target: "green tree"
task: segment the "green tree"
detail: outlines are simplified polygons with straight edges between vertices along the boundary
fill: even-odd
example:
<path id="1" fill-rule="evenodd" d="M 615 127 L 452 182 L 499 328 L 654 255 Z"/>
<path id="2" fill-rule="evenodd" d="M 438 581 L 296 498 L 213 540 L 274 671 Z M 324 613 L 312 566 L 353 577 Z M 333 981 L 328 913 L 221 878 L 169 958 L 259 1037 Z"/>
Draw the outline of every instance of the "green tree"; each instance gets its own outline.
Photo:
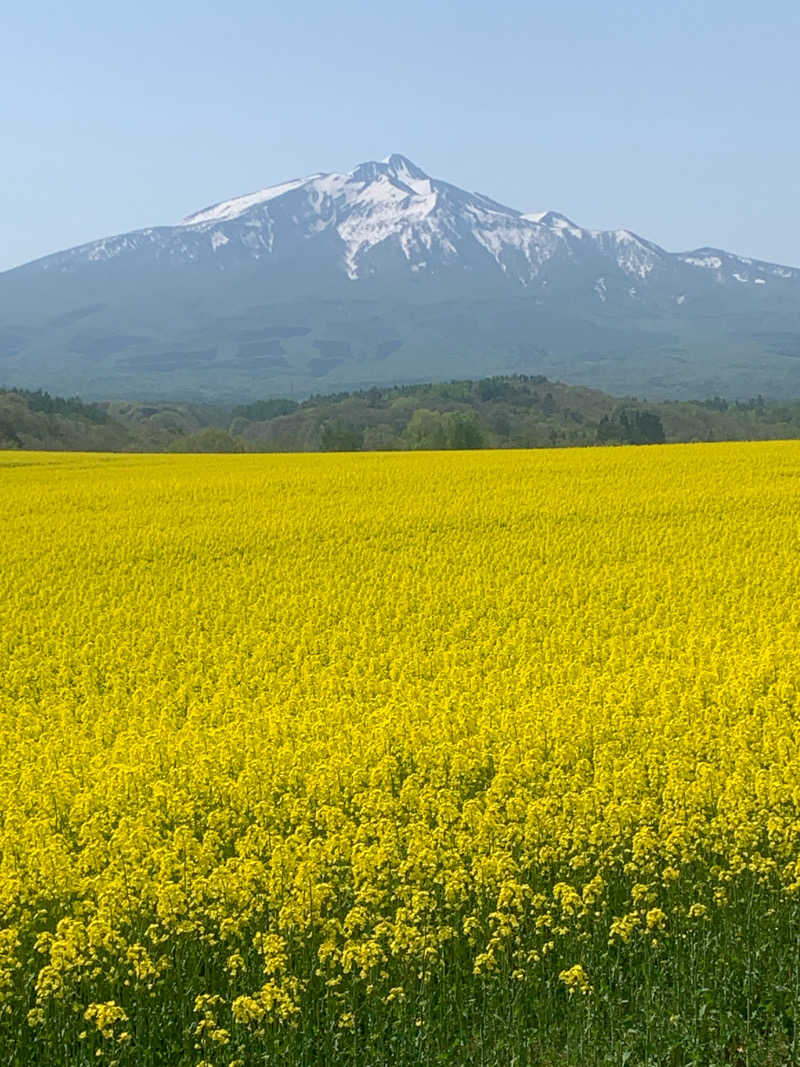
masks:
<path id="1" fill-rule="evenodd" d="M 363 449 L 367 451 L 394 451 L 403 447 L 401 441 L 388 425 L 379 424 L 375 426 L 367 427 L 364 432 L 363 443 Z"/>
<path id="2" fill-rule="evenodd" d="M 170 444 L 170 451 L 188 453 L 240 453 L 246 451 L 243 442 L 221 428 L 209 427 L 198 432 L 179 437 Z"/>
<path id="3" fill-rule="evenodd" d="M 320 427 L 320 446 L 323 451 L 360 451 L 363 444 L 363 431 L 352 424 L 341 419 L 336 418 L 325 420 Z"/>
<path id="4" fill-rule="evenodd" d="M 447 430 L 447 447 L 454 449 L 476 449 L 484 446 L 484 437 L 477 414 L 473 412 L 453 412 L 445 415 Z"/>
<path id="5" fill-rule="evenodd" d="M 655 412 L 633 408 L 619 408 L 611 417 L 603 416 L 597 428 L 597 439 L 599 443 L 650 444 L 665 443 L 665 432 L 660 418 Z"/>
<path id="6" fill-rule="evenodd" d="M 448 447 L 448 427 L 446 418 L 443 413 L 419 407 L 414 413 L 405 428 L 404 435 L 412 449 L 443 449 Z"/>
<path id="7" fill-rule="evenodd" d="M 235 407 L 232 412 L 233 416 L 247 419 L 251 421 L 266 421 L 279 416 L 290 414 L 299 407 L 298 402 L 287 398 L 276 397 L 256 401 L 252 403 Z"/>

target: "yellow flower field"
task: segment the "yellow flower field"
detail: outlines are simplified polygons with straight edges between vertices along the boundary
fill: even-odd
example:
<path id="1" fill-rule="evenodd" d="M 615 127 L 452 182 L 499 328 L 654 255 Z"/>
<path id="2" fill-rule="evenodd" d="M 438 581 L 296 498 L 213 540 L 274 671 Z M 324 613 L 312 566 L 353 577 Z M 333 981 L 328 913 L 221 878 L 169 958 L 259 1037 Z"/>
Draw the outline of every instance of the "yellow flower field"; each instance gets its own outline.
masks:
<path id="1" fill-rule="evenodd" d="M 230 1065 L 265 1063 L 780 1063 L 797 1057 L 800 854 L 800 442 L 518 452 L 195 456 L 0 453 L 0 1043 L 4 1063 Z"/>

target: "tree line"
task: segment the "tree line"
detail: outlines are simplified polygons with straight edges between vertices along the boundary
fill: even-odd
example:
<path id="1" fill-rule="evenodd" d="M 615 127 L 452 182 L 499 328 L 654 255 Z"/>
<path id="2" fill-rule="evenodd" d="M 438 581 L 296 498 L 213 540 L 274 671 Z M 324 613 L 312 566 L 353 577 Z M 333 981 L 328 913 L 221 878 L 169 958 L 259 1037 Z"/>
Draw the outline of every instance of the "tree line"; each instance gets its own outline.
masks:
<path id="1" fill-rule="evenodd" d="M 236 406 L 203 404 L 92 402 L 53 396 L 42 390 L 0 389 L 0 448 L 36 448 L 132 451 L 220 452 L 229 451 L 346 451 L 560 447 L 624 444 L 643 445 L 683 441 L 733 440 L 800 437 L 800 402 L 772 403 L 762 397 L 732 401 L 718 396 L 691 402 L 651 402 L 638 397 L 617 398 L 596 390 L 552 381 L 541 375 L 521 375 L 393 386 L 310 396 L 305 398 L 267 397 Z"/>

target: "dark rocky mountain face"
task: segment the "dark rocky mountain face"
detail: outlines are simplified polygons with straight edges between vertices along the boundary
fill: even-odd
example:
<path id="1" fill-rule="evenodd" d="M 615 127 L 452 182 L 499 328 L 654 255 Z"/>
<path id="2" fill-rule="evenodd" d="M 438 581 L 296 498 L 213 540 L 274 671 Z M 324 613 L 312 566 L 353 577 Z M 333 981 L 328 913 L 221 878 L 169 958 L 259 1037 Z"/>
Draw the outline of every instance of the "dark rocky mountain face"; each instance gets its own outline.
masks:
<path id="1" fill-rule="evenodd" d="M 482 377 L 502 373 L 537 373 L 623 393 L 654 396 L 800 395 L 800 271 L 707 248 L 673 254 L 627 230 L 589 231 L 557 213 L 526 214 L 429 176 L 406 158 L 394 154 L 384 161 L 363 163 L 348 174 L 316 174 L 209 207 L 173 226 L 148 229 L 95 241 L 0 274 L 0 382 L 98 397 L 243 399 L 256 395 L 319 392 L 436 378 Z"/>

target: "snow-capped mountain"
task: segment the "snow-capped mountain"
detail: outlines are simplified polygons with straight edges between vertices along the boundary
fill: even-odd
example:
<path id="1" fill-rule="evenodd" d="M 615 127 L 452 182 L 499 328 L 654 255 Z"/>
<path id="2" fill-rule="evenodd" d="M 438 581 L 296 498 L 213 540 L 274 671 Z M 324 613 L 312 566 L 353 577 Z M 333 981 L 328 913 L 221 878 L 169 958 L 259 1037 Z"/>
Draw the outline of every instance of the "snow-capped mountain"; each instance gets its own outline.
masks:
<path id="1" fill-rule="evenodd" d="M 685 378 L 728 392 L 741 386 L 709 373 L 709 348 L 732 351 L 739 366 L 748 352 L 776 357 L 758 391 L 782 390 L 794 375 L 800 348 L 800 271 L 707 248 L 673 254 L 629 230 L 589 231 L 554 211 L 526 213 L 430 176 L 404 156 L 392 155 L 380 162 L 364 162 L 348 173 L 319 173 L 275 185 L 195 212 L 176 225 L 150 228 L 96 241 L 0 274 L 0 375 L 54 386 L 67 378 L 84 391 L 169 392 L 236 393 L 333 388 L 390 380 L 515 371 L 547 373 L 629 391 L 687 392 Z M 66 346 L 59 364 L 53 345 Z"/>
<path id="2" fill-rule="evenodd" d="M 652 272 L 679 272 L 682 265 L 713 271 L 715 279 L 764 284 L 769 277 L 799 281 L 800 270 L 763 263 L 707 248 L 674 255 L 628 230 L 596 231 L 584 229 L 557 212 L 524 213 L 427 175 L 406 157 L 395 154 L 380 162 L 364 162 L 349 173 L 317 173 L 216 204 L 188 216 L 176 226 L 147 229 L 97 241 L 40 261 L 42 268 L 66 270 L 86 262 L 104 262 L 136 252 L 185 264 L 212 255 L 221 269 L 234 262 L 279 257 L 302 241 L 333 237 L 338 253 L 338 267 L 352 281 L 378 272 L 374 251 L 399 253 L 410 272 L 438 272 L 473 263 L 483 252 L 510 281 L 526 286 L 546 278 L 546 266 L 554 260 L 585 261 L 588 257 L 636 282 L 644 282 Z"/>

